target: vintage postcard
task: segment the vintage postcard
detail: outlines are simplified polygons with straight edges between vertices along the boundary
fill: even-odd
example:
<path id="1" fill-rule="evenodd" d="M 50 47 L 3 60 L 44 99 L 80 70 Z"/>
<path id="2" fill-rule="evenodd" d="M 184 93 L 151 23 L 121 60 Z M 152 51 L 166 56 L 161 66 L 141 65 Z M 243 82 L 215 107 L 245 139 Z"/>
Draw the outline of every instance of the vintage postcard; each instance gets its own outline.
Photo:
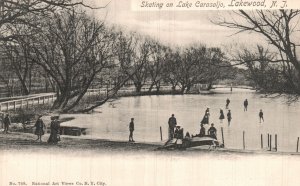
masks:
<path id="1" fill-rule="evenodd" d="M 300 61 L 298 57 L 300 53 L 300 3 L 295 0 L 0 0 L 0 186 L 170 186 L 177 185 L 238 186 L 295 186 L 300 185 L 297 175 L 300 171 L 299 141 L 300 133 Z"/>

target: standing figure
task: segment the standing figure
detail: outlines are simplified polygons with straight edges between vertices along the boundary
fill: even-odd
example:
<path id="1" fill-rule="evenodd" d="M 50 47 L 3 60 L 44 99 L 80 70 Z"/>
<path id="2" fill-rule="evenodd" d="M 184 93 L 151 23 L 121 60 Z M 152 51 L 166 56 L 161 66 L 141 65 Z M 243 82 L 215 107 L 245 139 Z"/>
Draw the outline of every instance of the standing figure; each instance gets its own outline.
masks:
<path id="1" fill-rule="evenodd" d="M 210 111 L 209 110 L 210 108 L 208 106 L 205 112 L 206 116 L 207 114 L 209 118 L 210 115 Z"/>
<path id="2" fill-rule="evenodd" d="M 201 137 L 205 136 L 205 127 L 204 129 L 203 124 L 200 125 L 200 130 L 199 137 Z"/>
<path id="3" fill-rule="evenodd" d="M 4 117 L 4 113 L 0 112 L 0 118 L 1 128 L 5 129 L 4 128 L 4 122 L 3 124 Z"/>
<path id="4" fill-rule="evenodd" d="M 36 128 L 35 132 L 35 136 L 36 134 L 38 138 L 37 137 L 37 141 L 39 140 L 41 143 L 41 138 L 43 134 L 44 136 L 44 130 L 46 127 L 42 119 L 41 120 L 42 115 L 39 115 L 37 120 L 34 126 Z"/>
<path id="5" fill-rule="evenodd" d="M 260 122 L 261 124 L 261 119 L 264 123 L 263 112 L 261 108 L 259 114 Z"/>
<path id="6" fill-rule="evenodd" d="M 50 136 L 48 140 L 48 143 L 53 144 L 57 144 L 60 139 L 59 135 L 60 131 L 60 125 L 59 116 L 52 116 L 51 119 L 52 120 L 50 126 L 51 131 L 50 132 Z"/>
<path id="7" fill-rule="evenodd" d="M 229 97 L 228 99 L 227 97 L 226 104 L 226 108 L 227 110 L 230 103 Z"/>
<path id="8" fill-rule="evenodd" d="M 199 123 L 204 124 L 209 124 L 209 119 L 210 115 L 209 108 L 207 108 L 205 112 L 205 114 L 201 122 Z"/>
<path id="9" fill-rule="evenodd" d="M 217 132 L 216 128 L 215 128 L 213 123 L 212 123 L 210 128 L 208 129 L 208 133 L 210 136 L 211 137 L 215 139 L 217 139 L 216 135 L 217 137 Z"/>
<path id="10" fill-rule="evenodd" d="M 169 140 L 173 139 L 174 135 L 174 129 L 177 124 L 176 117 L 175 119 L 174 114 L 172 114 L 172 115 L 169 119 L 168 123 L 169 127 Z"/>
<path id="11" fill-rule="evenodd" d="M 220 115 L 219 120 L 220 118 L 220 123 L 222 123 L 224 118 L 225 118 L 224 114 L 222 109 L 220 109 Z"/>
<path id="12" fill-rule="evenodd" d="M 247 111 L 248 104 L 248 100 L 246 99 L 245 98 L 244 105 L 244 111 Z"/>
<path id="13" fill-rule="evenodd" d="M 228 126 L 230 126 L 231 118 L 232 120 L 231 112 L 232 111 L 228 110 L 227 117 L 228 122 Z"/>
<path id="14" fill-rule="evenodd" d="M 11 120 L 10 119 L 9 114 L 6 114 L 5 118 L 3 119 L 4 127 L 4 133 L 8 134 L 6 133 L 8 133 L 9 125 L 11 124 Z"/>
<path id="15" fill-rule="evenodd" d="M 129 138 L 129 142 L 135 142 L 133 139 L 134 124 L 134 118 L 131 118 L 131 121 L 129 125 L 129 129 L 130 133 Z"/>

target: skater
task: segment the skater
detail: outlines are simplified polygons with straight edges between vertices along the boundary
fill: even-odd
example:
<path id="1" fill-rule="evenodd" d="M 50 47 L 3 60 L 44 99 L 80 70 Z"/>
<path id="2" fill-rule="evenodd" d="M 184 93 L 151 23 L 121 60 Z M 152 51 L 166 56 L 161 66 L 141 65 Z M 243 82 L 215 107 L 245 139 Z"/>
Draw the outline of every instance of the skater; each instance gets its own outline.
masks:
<path id="1" fill-rule="evenodd" d="M 208 106 L 205 112 L 206 116 L 207 114 L 209 118 L 210 115 L 210 111 L 209 110 L 210 108 Z"/>
<path id="2" fill-rule="evenodd" d="M 129 125 L 129 129 L 130 133 L 129 138 L 129 142 L 135 142 L 133 139 L 134 124 L 134 118 L 131 118 L 131 121 Z"/>
<path id="3" fill-rule="evenodd" d="M 259 114 L 260 124 L 261 122 L 262 120 L 264 123 L 263 112 L 261 108 Z"/>
<path id="4" fill-rule="evenodd" d="M 232 111 L 228 110 L 227 117 L 228 122 L 228 126 L 230 126 L 231 118 L 232 120 L 231 112 Z"/>
<path id="5" fill-rule="evenodd" d="M 210 128 L 208 130 L 208 135 L 211 135 L 209 136 L 215 139 L 217 139 L 216 135 L 217 137 L 217 132 L 216 128 L 215 128 L 213 123 L 212 123 Z"/>
<path id="6" fill-rule="evenodd" d="M 4 127 L 4 133 L 8 134 L 6 133 L 8 133 L 9 125 L 11 125 L 11 121 L 9 115 L 10 114 L 6 114 L 5 118 L 3 119 Z"/>
<path id="7" fill-rule="evenodd" d="M 226 108 L 227 110 L 230 103 L 229 97 L 228 99 L 227 97 L 226 104 Z"/>
<path id="8" fill-rule="evenodd" d="M 244 112 L 247 111 L 248 104 L 248 100 L 246 99 L 245 98 L 244 105 Z"/>
<path id="9" fill-rule="evenodd" d="M 37 138 L 38 137 L 36 141 L 38 141 L 38 139 L 41 143 L 41 138 L 43 134 L 44 136 L 44 130 L 46 127 L 42 119 L 41 120 L 42 115 L 39 115 L 37 120 L 34 126 L 33 125 L 33 129 L 34 127 L 36 128 L 35 133 L 36 136 L 37 134 Z"/>
<path id="10" fill-rule="evenodd" d="M 173 113 L 169 119 L 168 123 L 169 127 L 169 140 L 173 139 L 174 135 L 174 129 L 177 124 L 176 117 L 175 119 L 174 115 Z"/>
<path id="11" fill-rule="evenodd" d="M 205 114 L 201 122 L 199 123 L 204 124 L 209 124 L 209 118 L 210 116 L 209 107 L 208 107 L 205 112 Z"/>
<path id="12" fill-rule="evenodd" d="M 219 120 L 220 118 L 220 123 L 223 123 L 223 120 L 225 117 L 222 109 L 220 107 L 220 115 Z"/>

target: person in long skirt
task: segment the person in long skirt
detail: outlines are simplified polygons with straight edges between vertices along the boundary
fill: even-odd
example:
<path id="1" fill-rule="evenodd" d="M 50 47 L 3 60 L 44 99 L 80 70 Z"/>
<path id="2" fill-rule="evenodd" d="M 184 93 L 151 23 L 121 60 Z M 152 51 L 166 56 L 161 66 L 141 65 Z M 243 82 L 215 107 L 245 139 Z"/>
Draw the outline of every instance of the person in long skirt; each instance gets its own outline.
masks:
<path id="1" fill-rule="evenodd" d="M 44 136 L 44 130 L 46 127 L 42 119 L 41 120 L 42 115 L 39 115 L 37 120 L 34 126 L 36 128 L 35 132 L 35 136 L 36 134 L 38 138 L 37 137 L 37 141 L 39 140 L 41 143 L 41 138 L 43 134 Z"/>
<path id="2" fill-rule="evenodd" d="M 226 104 L 226 108 L 227 110 L 230 103 L 229 97 L 228 99 L 227 97 Z"/>
<path id="3" fill-rule="evenodd" d="M 209 108 L 207 108 L 205 112 L 205 114 L 201 122 L 199 123 L 204 124 L 209 124 L 209 119 L 210 115 Z"/>
<path id="4" fill-rule="evenodd" d="M 59 135 L 60 131 L 60 121 L 58 120 L 59 118 L 59 116 L 55 116 L 51 117 L 52 122 L 51 120 L 50 130 L 51 128 L 50 136 L 48 140 L 48 143 L 53 144 L 57 144 L 60 139 Z"/>
<path id="5" fill-rule="evenodd" d="M 232 111 L 228 110 L 227 117 L 228 122 L 228 126 L 230 126 L 230 123 L 232 119 L 231 112 Z"/>
<path id="6" fill-rule="evenodd" d="M 220 115 L 219 120 L 220 118 L 220 123 L 223 123 L 223 119 L 225 119 L 224 113 L 222 109 L 220 109 Z"/>

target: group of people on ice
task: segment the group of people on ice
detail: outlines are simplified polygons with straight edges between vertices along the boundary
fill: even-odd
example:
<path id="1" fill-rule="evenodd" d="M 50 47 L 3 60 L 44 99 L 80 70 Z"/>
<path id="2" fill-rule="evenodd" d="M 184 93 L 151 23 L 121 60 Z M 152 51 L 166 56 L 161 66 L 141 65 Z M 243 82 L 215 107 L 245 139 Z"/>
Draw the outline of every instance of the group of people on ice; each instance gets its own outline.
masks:
<path id="1" fill-rule="evenodd" d="M 186 138 L 190 138 L 190 135 L 188 131 L 184 137 L 183 130 L 184 129 L 179 126 L 177 126 L 177 121 L 173 113 L 169 119 L 168 123 L 169 127 L 169 140 L 174 139 L 172 138 L 181 139 Z M 215 129 L 213 122 L 208 130 L 208 135 L 211 137 L 215 139 L 217 139 L 217 132 L 216 127 Z M 205 129 L 202 123 L 201 122 L 200 133 L 196 135 L 194 136 L 201 137 L 202 137 L 206 135 Z M 193 135 L 192 137 L 194 137 Z"/>
<path id="2" fill-rule="evenodd" d="M 214 126 L 214 123 L 211 123 L 211 127 L 207 130 L 207 136 L 206 134 L 206 130 L 204 127 L 205 124 L 209 124 L 211 122 L 209 121 L 210 115 L 210 109 L 208 106 L 203 117 L 200 123 L 200 132 L 194 136 L 192 134 L 192 137 L 200 137 L 209 136 L 215 139 L 217 139 L 217 130 Z M 174 139 L 172 138 L 184 139 L 183 130 L 180 126 L 177 126 L 177 122 L 175 117 L 173 113 L 168 121 L 169 129 L 168 127 L 169 133 L 169 140 Z M 230 101 L 227 97 L 225 108 L 228 109 L 227 115 L 228 126 L 230 126 L 230 123 L 232 119 L 231 109 L 230 111 L 229 107 Z M 220 118 L 220 123 L 223 123 L 223 119 L 225 119 L 224 111 L 220 108 L 220 113 L 219 120 Z M 246 112 L 249 104 L 247 99 L 245 99 L 243 103 L 244 107 L 244 111 Z M 262 108 L 258 114 L 260 122 L 264 121 Z M 190 136 L 189 132 L 187 132 L 185 136 L 185 138 L 189 138 Z"/>

